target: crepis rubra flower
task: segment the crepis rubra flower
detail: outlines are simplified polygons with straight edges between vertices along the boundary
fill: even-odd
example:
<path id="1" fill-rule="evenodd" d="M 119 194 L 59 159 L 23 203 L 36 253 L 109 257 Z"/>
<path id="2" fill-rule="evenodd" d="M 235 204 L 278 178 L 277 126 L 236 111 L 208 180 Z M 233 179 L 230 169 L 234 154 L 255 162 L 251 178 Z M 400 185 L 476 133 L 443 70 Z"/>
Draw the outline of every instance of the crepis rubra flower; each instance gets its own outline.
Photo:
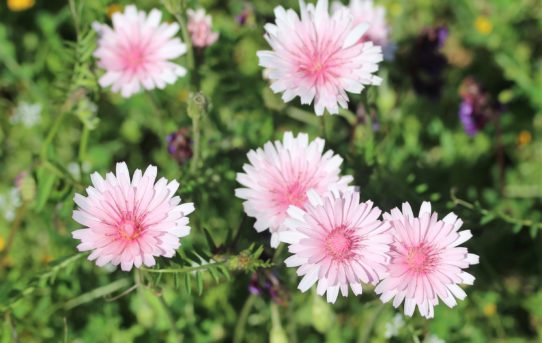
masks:
<path id="1" fill-rule="evenodd" d="M 310 104 L 314 101 L 315 114 L 322 115 L 326 109 L 331 114 L 337 114 L 340 108 L 347 108 L 348 98 L 347 92 L 360 93 L 368 85 L 379 85 L 382 79 L 372 74 L 378 70 L 378 64 L 382 59 L 382 49 L 369 41 L 363 43 L 362 38 L 368 27 L 367 23 L 355 26 L 354 19 L 347 9 L 342 8 L 330 15 L 327 0 L 318 0 L 316 5 L 310 4 L 306 5 L 304 1 L 300 0 L 300 16 L 292 9 L 287 10 L 280 6 L 275 8 L 276 23 L 265 25 L 265 37 L 272 50 L 258 52 L 259 64 L 267 70 L 273 92 L 282 94 L 283 101 L 287 102 L 299 96 L 302 104 Z"/>
<path id="2" fill-rule="evenodd" d="M 307 192 L 310 188 L 322 195 L 334 189 L 343 191 L 349 188 L 348 183 L 352 181 L 352 176 L 340 176 L 340 166 L 343 159 L 329 150 L 324 153 L 325 140 L 318 138 L 310 142 L 307 134 L 301 133 L 295 138 L 291 132 L 285 132 L 283 141 L 267 142 L 262 149 L 252 150 L 247 154 L 250 164 L 243 165 L 244 173 L 237 173 L 237 181 L 244 187 L 235 190 L 236 196 L 245 200 L 243 206 L 247 215 L 256 218 L 255 229 L 259 232 L 269 229 L 271 233 L 271 247 L 277 247 L 279 242 L 277 233 L 284 229 L 284 220 L 287 215 L 286 211 L 291 204 L 302 208 L 308 203 Z"/>
<path id="3" fill-rule="evenodd" d="M 186 74 L 185 68 L 171 61 L 187 52 L 186 45 L 178 38 L 174 37 L 179 29 L 178 23 L 160 23 L 162 13 L 154 8 L 148 15 L 142 11 L 138 11 L 134 5 L 128 5 L 123 13 L 116 12 L 112 16 L 113 27 L 95 22 L 93 26 L 99 36 L 97 49 L 94 53 L 98 66 L 104 69 L 105 73 L 99 80 L 99 84 L 103 87 L 111 87 L 112 92 L 120 92 L 123 97 L 128 97 L 145 89 L 150 90 L 156 88 L 163 89 L 168 84 L 173 84 L 178 78 Z"/>
<path id="4" fill-rule="evenodd" d="M 109 172 L 104 179 L 98 172 L 91 175 L 93 185 L 87 188 L 87 196 L 75 194 L 74 201 L 80 207 L 73 212 L 73 220 L 86 227 L 72 232 L 73 237 L 82 241 L 77 247 L 79 251 L 92 251 L 88 260 L 95 260 L 98 267 L 106 264 L 121 265 L 121 270 L 128 271 L 133 267 L 150 266 L 155 265 L 155 258 L 159 256 L 172 257 L 180 244 L 179 238 L 186 236 L 190 233 L 188 214 L 194 211 L 194 205 L 190 203 L 181 204 L 180 196 L 174 196 L 180 184 L 175 181 L 168 182 L 164 177 L 155 182 L 158 168 L 150 165 L 143 174 L 138 168 L 131 179 L 126 163 L 117 163 L 116 174 Z"/>
<path id="5" fill-rule="evenodd" d="M 279 233 L 280 240 L 288 244 L 288 249 L 293 255 L 285 260 L 287 267 L 298 267 L 297 274 L 303 277 L 298 287 L 303 293 L 318 281 L 317 292 L 320 296 L 327 292 L 327 301 L 334 303 L 340 290 L 343 296 L 347 296 L 350 287 L 355 295 L 362 294 L 362 284 L 376 285 L 386 273 L 392 236 L 389 232 L 391 225 L 380 220 L 381 210 L 370 201 L 360 202 L 360 193 L 351 191 L 345 193 L 333 192 L 328 197 L 321 197 L 312 190 L 308 192 L 309 203 L 304 209 L 291 205 L 288 210 L 288 217 L 285 222 L 287 229 Z"/>
<path id="6" fill-rule="evenodd" d="M 434 308 L 441 300 L 450 307 L 454 307 L 457 303 L 455 298 L 463 300 L 467 294 L 457 285 L 462 284 L 472 285 L 475 277 L 463 270 L 479 262 L 479 256 L 467 252 L 467 248 L 458 246 L 472 237 L 470 230 L 458 231 L 463 223 L 455 214 L 451 213 L 439 220 L 436 212 L 431 212 L 431 206 L 430 202 L 424 202 L 420 208 L 419 215 L 415 217 L 409 204 L 404 202 L 401 212 L 397 207 L 389 213 L 384 214 L 384 219 L 392 228 L 391 232 L 394 238 L 390 252 L 391 258 L 388 268 L 388 274 L 375 290 L 381 297 L 382 302 L 393 300 L 393 306 L 398 307 L 404 300 L 405 306 L 404 313 L 411 317 L 417 307 L 423 317 L 430 318 L 434 317 Z"/>
<path id="7" fill-rule="evenodd" d="M 196 10 L 188 9 L 187 12 L 188 18 L 188 22 L 187 27 L 190 34 L 192 43 L 194 47 L 203 48 L 209 46 L 213 44 L 217 41 L 219 36 L 218 32 L 212 32 L 212 18 L 210 15 L 206 15 L 205 9 L 200 9 Z"/>

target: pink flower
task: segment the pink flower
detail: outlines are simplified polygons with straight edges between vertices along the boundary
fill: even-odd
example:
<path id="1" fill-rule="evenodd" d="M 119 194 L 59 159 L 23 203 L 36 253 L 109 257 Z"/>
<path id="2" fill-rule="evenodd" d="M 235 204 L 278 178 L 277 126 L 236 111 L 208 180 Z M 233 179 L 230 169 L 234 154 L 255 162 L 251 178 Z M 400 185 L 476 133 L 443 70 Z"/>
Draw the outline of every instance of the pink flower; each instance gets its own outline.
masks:
<path id="1" fill-rule="evenodd" d="M 389 40 L 389 36 L 390 30 L 389 26 L 386 22 L 386 9 L 382 6 L 375 6 L 372 0 L 350 0 L 350 4 L 347 8 L 354 18 L 354 25 L 365 24 L 370 25 L 366 33 L 361 39 L 363 41 L 369 40 L 382 47 L 386 46 Z M 333 4 L 333 12 L 339 11 L 346 7 L 341 3 L 336 0 Z"/>
<path id="2" fill-rule="evenodd" d="M 82 241 L 77 248 L 81 251 L 92 251 L 88 260 L 95 260 L 98 267 L 109 263 L 121 266 L 122 270 L 129 271 L 134 266 L 138 268 L 143 264 L 149 267 L 155 265 L 155 257 L 161 256 L 172 257 L 180 245 L 179 238 L 188 235 L 190 231 L 189 220 L 186 216 L 194 211 L 194 205 L 190 203 L 180 204 L 181 199 L 175 193 L 179 185 L 176 181 L 169 182 L 163 177 L 155 183 L 157 168 L 150 165 L 144 173 L 137 169 L 131 180 L 126 163 L 117 163 L 116 174 L 108 173 L 104 180 L 97 172 L 91 175 L 93 186 L 87 188 L 87 197 L 75 193 L 74 201 L 80 208 L 73 212 L 73 219 L 86 228 L 72 232 L 73 237 Z"/>
<path id="3" fill-rule="evenodd" d="M 199 9 L 195 11 L 191 9 L 187 9 L 188 19 L 188 23 L 187 27 L 190 34 L 193 46 L 200 48 L 203 48 L 211 45 L 217 41 L 219 34 L 211 31 L 212 27 L 212 19 L 210 15 L 206 15 L 205 9 Z"/>
<path id="4" fill-rule="evenodd" d="M 434 306 L 439 303 L 439 297 L 447 306 L 452 307 L 456 305 L 456 298 L 463 300 L 467 295 L 457 284 L 465 284 L 472 285 L 475 278 L 463 270 L 479 262 L 479 256 L 468 253 L 467 248 L 457 247 L 472 237 L 470 230 L 458 231 L 462 224 L 461 220 L 453 213 L 448 214 L 443 220 L 438 220 L 437 213 L 431 213 L 431 206 L 429 202 L 423 202 L 418 217 L 415 218 L 408 202 L 403 204 L 402 212 L 396 208 L 389 213 L 384 214 L 384 219 L 391 225 L 394 238 L 391 253 L 391 259 L 388 269 L 388 275 L 374 290 L 381 295 L 381 301 L 386 302 L 392 299 L 394 307 L 398 307 L 404 300 L 405 304 L 405 314 L 411 317 L 417 305 L 422 316 L 431 319 L 434 315 Z"/>
<path id="5" fill-rule="evenodd" d="M 299 267 L 296 274 L 304 276 L 298 287 L 303 293 L 318 281 L 317 292 L 320 296 L 327 292 L 327 301 L 334 303 L 340 290 L 343 296 L 347 297 L 349 285 L 355 295 L 362 294 L 362 283 L 375 285 L 386 273 L 386 266 L 389 261 L 388 254 L 392 240 L 389 224 L 379 220 L 381 212 L 371 201 L 361 202 L 359 192 L 348 192 L 341 194 L 337 192 L 326 198 L 322 198 L 311 190 L 309 196 L 310 204 L 303 209 L 292 205 L 288 210 L 287 230 L 280 232 L 279 236 L 281 241 L 289 244 L 289 252 L 294 254 L 284 261 L 288 267 Z"/>
<path id="6" fill-rule="evenodd" d="M 325 109 L 332 114 L 337 114 L 340 108 L 347 108 L 348 96 L 345 92 L 360 93 L 366 85 L 378 85 L 382 82 L 379 77 L 371 75 L 379 69 L 377 63 L 382 60 L 382 49 L 371 42 L 361 42 L 360 40 L 368 25 L 363 24 L 355 26 L 352 17 L 345 8 L 329 15 L 327 0 L 318 0 L 316 7 L 312 4 L 305 5 L 304 1 L 300 0 L 301 18 L 291 9 L 286 10 L 280 6 L 275 9 L 276 23 L 265 25 L 266 33 L 265 37 L 272 49 L 271 51 L 258 51 L 259 65 L 270 70 L 271 88 L 275 93 L 282 93 L 282 99 L 287 102 L 299 96 L 302 104 L 311 104 L 314 99 L 315 114 L 323 115 Z"/>
<path id="7" fill-rule="evenodd" d="M 106 70 L 105 74 L 99 79 L 99 84 L 103 87 L 111 86 L 113 92 L 120 92 L 124 97 L 128 97 L 145 89 L 150 90 L 156 88 L 162 89 L 168 84 L 173 84 L 177 78 L 186 74 L 186 69 L 170 61 L 186 53 L 186 47 L 179 38 L 173 38 L 179 29 L 178 24 L 160 23 L 161 14 L 159 10 L 154 9 L 147 15 L 142 11 L 138 11 L 134 5 L 128 5 L 123 13 L 114 13 L 112 17 L 113 27 L 97 23 L 92 24 L 99 36 L 98 47 L 94 54 L 98 61 L 98 65 Z"/>
<path id="8" fill-rule="evenodd" d="M 250 163 L 243 166 L 245 173 L 237 173 L 237 181 L 246 188 L 236 189 L 235 193 L 237 197 L 244 199 L 244 209 L 247 215 L 256 218 L 255 229 L 259 232 L 269 229 L 271 233 L 271 247 L 277 247 L 279 242 L 277 233 L 284 229 L 283 222 L 287 215 L 287 209 L 291 204 L 303 208 L 308 202 L 306 191 L 313 189 L 320 194 L 324 194 L 333 189 L 344 191 L 352 180 L 351 176 L 340 176 L 340 166 L 342 162 L 342 158 L 331 151 L 323 153 L 325 140 L 318 138 L 310 142 L 307 134 L 303 133 L 294 138 L 292 132 L 285 132 L 283 141 L 267 142 L 262 149 L 252 150 L 247 155 Z"/>

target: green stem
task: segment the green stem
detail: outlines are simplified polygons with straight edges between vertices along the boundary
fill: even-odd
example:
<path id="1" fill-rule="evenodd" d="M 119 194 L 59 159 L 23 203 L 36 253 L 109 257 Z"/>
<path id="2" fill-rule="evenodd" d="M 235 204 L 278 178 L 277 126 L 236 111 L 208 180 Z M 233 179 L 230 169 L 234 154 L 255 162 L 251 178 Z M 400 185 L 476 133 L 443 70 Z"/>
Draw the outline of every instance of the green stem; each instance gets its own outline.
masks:
<path id="1" fill-rule="evenodd" d="M 384 310 L 386 305 L 382 303 L 375 309 L 374 313 L 369 322 L 366 326 L 364 326 L 363 330 L 360 334 L 357 341 L 359 343 L 365 343 L 369 342 L 370 337 L 375 325 L 376 325 L 378 319 Z"/>
<path id="2" fill-rule="evenodd" d="M 192 72 L 195 66 L 194 59 L 192 43 L 189 31 L 188 30 L 185 18 L 183 14 L 186 13 L 186 2 L 183 0 L 181 0 L 180 13 L 178 12 L 173 13 L 181 28 L 182 32 L 183 40 L 187 47 L 187 62 L 186 66 L 189 71 Z"/>
<path id="3" fill-rule="evenodd" d="M 155 269 L 144 268 L 144 267 L 140 268 L 140 270 L 151 273 L 186 273 L 211 268 L 220 265 L 224 264 L 226 262 L 212 262 L 214 263 L 203 264 L 205 265 L 200 265 L 192 267 L 177 268 Z"/>
<path id="4" fill-rule="evenodd" d="M 481 207 L 480 205 L 471 203 L 457 197 L 456 194 L 456 189 L 451 189 L 450 196 L 455 206 L 459 205 L 474 211 L 478 211 L 480 214 L 485 215 L 494 214 L 502 220 L 508 223 L 513 224 L 525 226 L 536 227 L 542 230 L 542 222 L 535 222 L 531 220 L 525 219 L 521 219 L 513 217 L 505 213 L 501 212 L 494 212 Z"/>
<path id="5" fill-rule="evenodd" d="M 193 138 L 193 154 L 190 167 L 190 174 L 195 175 L 199 166 L 199 161 L 201 153 L 200 151 L 201 139 L 201 132 L 200 123 L 201 119 L 205 116 L 206 110 L 206 99 L 201 93 L 197 93 L 190 96 L 188 103 L 187 111 L 188 115 L 192 120 Z"/>
<path id="6" fill-rule="evenodd" d="M 320 117 L 320 121 L 322 133 L 322 138 L 325 139 L 326 139 L 326 131 L 325 114 Z"/>
<path id="7" fill-rule="evenodd" d="M 234 338 L 233 343 L 241 343 L 243 340 L 245 332 L 245 329 L 248 317 L 256 299 L 256 296 L 252 293 L 247 299 L 244 304 L 234 331 Z"/>
<path id="8" fill-rule="evenodd" d="M 200 151 L 200 136 L 201 138 L 200 129 L 200 120 L 199 116 L 197 116 L 192 118 L 193 134 L 193 138 L 194 144 L 192 162 L 191 160 L 190 170 L 191 174 L 195 174 L 197 170 L 199 161 Z"/>
<path id="9" fill-rule="evenodd" d="M 46 137 L 42 146 L 41 152 L 40 156 L 43 161 L 47 161 L 48 157 L 47 155 L 48 149 L 48 148 L 54 139 L 66 115 L 68 111 L 62 110 L 59 115 L 58 114 L 56 118 L 51 129 Z"/>
<path id="10" fill-rule="evenodd" d="M 156 295 L 162 308 L 163 309 L 170 324 L 171 328 L 174 337 L 174 342 L 181 342 L 180 334 L 178 330 L 177 329 L 175 320 L 170 310 L 168 305 L 165 301 L 163 297 L 164 296 L 160 296 Z"/>
<path id="11" fill-rule="evenodd" d="M 0 259 L 8 255 L 11 249 L 16 234 L 19 229 L 27 211 L 27 204 L 25 201 L 17 210 L 15 218 L 11 226 L 8 237 L 7 242 L 4 249 L 0 254 Z"/>
<path id="12" fill-rule="evenodd" d="M 79 160 L 81 164 L 86 160 L 86 154 L 90 130 L 87 125 L 84 125 L 83 128 L 79 149 Z"/>
<path id="13" fill-rule="evenodd" d="M 411 334 L 412 339 L 413 343 L 420 343 L 420 341 L 418 335 L 415 330 L 411 323 L 410 322 L 407 326 L 408 329 Z"/>
<path id="14" fill-rule="evenodd" d="M 42 165 L 47 169 L 66 181 L 70 184 L 75 188 L 79 190 L 84 190 L 85 186 L 74 179 L 72 175 L 65 173 L 47 160 L 43 160 L 43 161 Z"/>
<path id="15" fill-rule="evenodd" d="M 69 301 L 64 304 L 64 309 L 67 311 L 72 309 L 83 304 L 87 303 L 115 292 L 119 290 L 128 286 L 131 282 L 129 278 L 124 278 L 115 281 L 109 284 L 95 289 L 89 292 L 83 294 Z"/>

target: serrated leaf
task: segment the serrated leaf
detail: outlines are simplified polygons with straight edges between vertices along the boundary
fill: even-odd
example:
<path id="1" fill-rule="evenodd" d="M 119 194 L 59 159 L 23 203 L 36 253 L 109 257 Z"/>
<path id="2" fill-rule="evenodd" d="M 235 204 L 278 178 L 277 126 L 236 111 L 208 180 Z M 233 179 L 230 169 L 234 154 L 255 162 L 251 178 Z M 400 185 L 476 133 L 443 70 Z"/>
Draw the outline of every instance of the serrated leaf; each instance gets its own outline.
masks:
<path id="1" fill-rule="evenodd" d="M 185 273 L 184 275 L 185 279 L 185 287 L 189 295 L 190 293 L 191 295 L 191 277 L 189 273 Z"/>
<path id="2" fill-rule="evenodd" d="M 196 281 L 198 294 L 201 295 L 203 292 L 203 278 L 201 274 L 202 273 L 197 272 L 196 275 Z"/>

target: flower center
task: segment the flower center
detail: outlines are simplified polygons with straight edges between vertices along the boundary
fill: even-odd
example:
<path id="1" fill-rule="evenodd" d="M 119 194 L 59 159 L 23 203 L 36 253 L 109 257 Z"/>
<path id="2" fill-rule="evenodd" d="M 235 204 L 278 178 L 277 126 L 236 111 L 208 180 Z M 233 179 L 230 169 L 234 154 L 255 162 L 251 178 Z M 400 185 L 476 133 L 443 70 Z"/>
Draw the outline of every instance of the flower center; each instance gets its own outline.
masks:
<path id="1" fill-rule="evenodd" d="M 140 68 L 143 63 L 145 59 L 145 52 L 143 48 L 139 46 L 135 45 L 131 45 L 126 52 L 125 57 L 125 67 L 130 70 L 136 70 Z"/>
<path id="2" fill-rule="evenodd" d="M 275 190 L 276 197 L 275 200 L 278 207 L 281 211 L 285 212 L 291 204 L 298 207 L 303 207 L 307 200 L 307 194 L 306 196 L 307 187 L 302 183 L 298 181 L 295 181 L 289 185 L 281 186 L 285 187 L 280 190 Z"/>
<path id="3" fill-rule="evenodd" d="M 304 187 L 297 181 L 287 187 L 286 197 L 290 205 L 301 206 L 306 202 L 306 197 L 307 199 L 305 187 Z"/>
<path id="4" fill-rule="evenodd" d="M 130 213 L 127 213 L 122 220 L 117 226 L 118 232 L 121 238 L 127 240 L 133 240 L 140 236 L 142 232 L 141 226 Z"/>
<path id="5" fill-rule="evenodd" d="M 407 264 L 411 271 L 418 273 L 426 273 L 431 271 L 435 267 L 438 262 L 438 254 L 432 248 L 428 246 L 424 243 L 419 244 L 419 245 L 409 248 L 407 254 Z"/>
<path id="6" fill-rule="evenodd" d="M 335 260 L 341 261 L 350 258 L 355 255 L 354 250 L 358 247 L 359 238 L 355 234 L 354 230 L 348 228 L 344 226 L 339 226 L 341 227 L 336 228 L 329 233 L 325 239 L 324 244 L 326 250 L 329 255 Z"/>
<path id="7" fill-rule="evenodd" d="M 301 63 L 299 67 L 299 71 L 307 77 L 315 80 L 320 78 L 325 77 L 329 69 L 327 65 L 320 56 L 309 56 L 307 62 Z"/>

